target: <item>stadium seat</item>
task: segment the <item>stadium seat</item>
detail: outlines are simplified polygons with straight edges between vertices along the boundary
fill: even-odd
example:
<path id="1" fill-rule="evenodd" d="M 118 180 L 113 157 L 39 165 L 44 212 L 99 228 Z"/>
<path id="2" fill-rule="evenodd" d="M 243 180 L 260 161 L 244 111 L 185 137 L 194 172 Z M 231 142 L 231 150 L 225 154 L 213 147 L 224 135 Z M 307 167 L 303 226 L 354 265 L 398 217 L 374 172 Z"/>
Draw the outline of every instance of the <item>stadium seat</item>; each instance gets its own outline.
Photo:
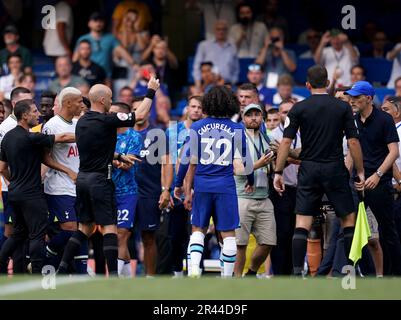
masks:
<path id="1" fill-rule="evenodd" d="M 366 75 L 369 82 L 375 83 L 386 84 L 390 78 L 392 66 L 392 62 L 386 59 L 380 58 L 360 58 L 360 64 L 363 65 L 366 70 Z"/>

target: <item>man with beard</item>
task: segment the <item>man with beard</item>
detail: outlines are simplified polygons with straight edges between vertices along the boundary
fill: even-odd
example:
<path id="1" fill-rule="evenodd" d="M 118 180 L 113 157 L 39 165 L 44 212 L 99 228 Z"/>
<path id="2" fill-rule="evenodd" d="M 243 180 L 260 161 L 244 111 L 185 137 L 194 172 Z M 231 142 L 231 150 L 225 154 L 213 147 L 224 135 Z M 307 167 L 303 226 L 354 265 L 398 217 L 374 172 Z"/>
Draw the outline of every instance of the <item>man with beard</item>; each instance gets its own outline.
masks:
<path id="1" fill-rule="evenodd" d="M 245 3 L 240 3 L 237 7 L 237 15 L 238 23 L 233 25 L 230 29 L 229 34 L 229 38 L 233 40 L 236 45 L 238 53 L 238 58 L 256 58 L 262 48 L 264 44 L 264 40 L 268 34 L 267 28 L 264 23 L 260 22 L 254 21 L 254 17 L 252 8 L 249 4 Z"/>

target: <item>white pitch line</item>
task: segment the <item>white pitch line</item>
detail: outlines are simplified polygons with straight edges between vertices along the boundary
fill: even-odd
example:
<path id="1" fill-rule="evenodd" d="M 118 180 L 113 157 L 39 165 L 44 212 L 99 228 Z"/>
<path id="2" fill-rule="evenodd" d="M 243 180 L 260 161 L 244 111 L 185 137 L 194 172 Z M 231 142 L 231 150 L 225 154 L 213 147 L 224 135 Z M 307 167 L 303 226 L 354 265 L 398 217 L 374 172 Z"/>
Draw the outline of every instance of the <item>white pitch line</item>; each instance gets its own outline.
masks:
<path id="1" fill-rule="evenodd" d="M 23 293 L 29 291 L 31 291 L 43 289 L 42 284 L 42 279 L 34 280 L 24 281 L 12 284 L 4 285 L 0 285 L 0 297 L 14 294 Z M 63 285 L 72 284 L 97 280 L 88 276 L 76 276 L 74 277 L 66 277 L 56 278 L 56 286 Z M 50 290 L 52 289 L 47 289 Z"/>

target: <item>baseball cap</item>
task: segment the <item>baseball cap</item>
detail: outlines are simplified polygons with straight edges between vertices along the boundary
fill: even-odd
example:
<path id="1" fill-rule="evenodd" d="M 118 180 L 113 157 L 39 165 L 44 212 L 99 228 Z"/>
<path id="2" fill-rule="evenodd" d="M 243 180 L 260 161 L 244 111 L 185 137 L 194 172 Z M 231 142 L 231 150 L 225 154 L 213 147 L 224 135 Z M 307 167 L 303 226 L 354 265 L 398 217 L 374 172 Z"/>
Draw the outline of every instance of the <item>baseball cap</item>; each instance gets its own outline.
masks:
<path id="1" fill-rule="evenodd" d="M 356 96 L 363 95 L 372 96 L 372 98 L 375 94 L 375 91 L 371 84 L 369 82 L 365 81 L 356 81 L 358 82 L 354 83 L 350 90 L 348 90 L 344 92 L 345 95 Z"/>
<path id="2" fill-rule="evenodd" d="M 89 20 L 103 20 L 103 21 L 105 20 L 105 16 L 100 12 L 94 12 L 90 15 Z"/>
<path id="3" fill-rule="evenodd" d="M 18 29 L 13 25 L 9 25 L 5 27 L 3 31 L 3 34 L 10 33 L 17 35 L 19 34 L 18 31 Z"/>
<path id="4" fill-rule="evenodd" d="M 257 104 L 252 104 L 254 103 L 247 105 L 244 109 L 243 113 L 245 114 L 249 112 L 251 110 L 257 110 L 261 112 L 263 112 L 261 106 Z"/>

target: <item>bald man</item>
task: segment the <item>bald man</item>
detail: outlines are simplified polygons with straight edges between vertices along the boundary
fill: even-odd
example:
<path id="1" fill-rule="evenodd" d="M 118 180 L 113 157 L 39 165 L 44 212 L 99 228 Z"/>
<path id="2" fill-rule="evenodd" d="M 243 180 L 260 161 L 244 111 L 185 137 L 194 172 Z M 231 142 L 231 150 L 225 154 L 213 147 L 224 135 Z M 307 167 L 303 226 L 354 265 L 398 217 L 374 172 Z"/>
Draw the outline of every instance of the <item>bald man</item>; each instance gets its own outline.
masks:
<path id="1" fill-rule="evenodd" d="M 91 104 L 91 110 L 81 117 L 78 121 L 76 129 L 76 141 L 80 157 L 79 172 L 76 185 L 77 198 L 76 203 L 77 215 L 79 224 L 78 229 L 70 238 L 65 248 L 62 260 L 59 266 L 58 273 L 70 273 L 73 257 L 77 255 L 82 244 L 87 243 L 88 237 L 95 231 L 95 226 L 99 224 L 103 238 L 103 250 L 108 269 L 109 275 L 117 275 L 118 242 L 117 233 L 117 213 L 114 196 L 114 187 L 111 177 L 112 161 L 116 160 L 131 165 L 136 158 L 132 155 L 116 154 L 114 152 L 117 139 L 117 128 L 124 127 L 133 127 L 136 121 L 143 121 L 150 110 L 154 95 L 160 85 L 157 79 L 152 76 L 149 82 L 146 97 L 134 113 L 115 113 L 107 114 L 111 106 L 112 100 L 112 92 L 107 86 L 99 84 L 93 86 L 88 93 Z"/>
<path id="2" fill-rule="evenodd" d="M 76 194 L 75 180 L 79 169 L 79 155 L 76 143 L 55 144 L 48 155 L 74 172 L 75 176 L 71 177 L 57 170 L 51 169 L 47 172 L 44 181 L 44 190 L 49 211 L 49 223 L 54 224 L 58 224 L 61 229 L 56 235 L 52 237 L 46 247 L 47 263 L 57 268 L 63 251 L 69 239 L 78 226 L 75 208 Z M 55 134 L 67 132 L 75 134 L 77 121 L 74 117 L 80 114 L 83 102 L 82 94 L 77 88 L 71 87 L 67 87 L 62 90 L 58 96 L 57 99 L 61 108 L 58 113 L 45 124 L 43 128 L 43 133 L 48 134 Z M 88 250 L 87 246 L 82 246 L 80 254 L 76 257 L 75 261 L 76 271 L 79 273 L 85 273 L 86 269 Z"/>

